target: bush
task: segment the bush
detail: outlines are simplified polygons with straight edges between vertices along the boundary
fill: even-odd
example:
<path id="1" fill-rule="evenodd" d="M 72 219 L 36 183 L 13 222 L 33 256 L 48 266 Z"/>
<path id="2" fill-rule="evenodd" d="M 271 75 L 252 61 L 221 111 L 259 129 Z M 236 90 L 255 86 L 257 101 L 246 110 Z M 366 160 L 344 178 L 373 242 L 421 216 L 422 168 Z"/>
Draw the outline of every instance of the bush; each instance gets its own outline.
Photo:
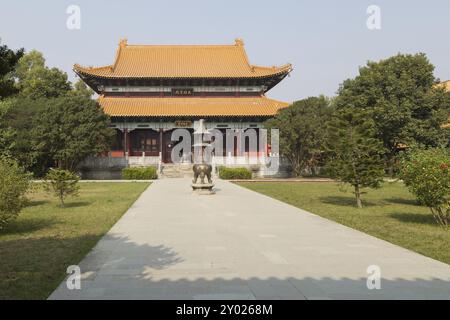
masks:
<path id="1" fill-rule="evenodd" d="M 0 157 L 0 230 L 4 228 L 7 224 L 9 222 L 17 217 L 21 209 L 25 206 L 26 202 L 25 195 L 30 186 L 30 175 L 23 170 L 15 161 L 4 157 Z"/>
<path id="2" fill-rule="evenodd" d="M 156 179 L 158 178 L 157 171 L 155 167 L 132 167 L 128 168 L 124 168 L 122 171 L 122 179 L 133 180 L 151 180 Z"/>
<path id="3" fill-rule="evenodd" d="M 69 196 L 78 196 L 79 187 L 78 183 L 80 179 L 79 176 L 67 170 L 59 169 L 50 169 L 45 178 L 45 187 L 47 191 L 52 191 L 59 199 L 62 207 L 64 204 L 64 200 Z"/>
<path id="4" fill-rule="evenodd" d="M 219 176 L 221 179 L 228 180 L 240 179 L 244 180 L 251 179 L 252 175 L 251 171 L 246 168 L 234 168 L 220 167 L 219 170 Z"/>
<path id="5" fill-rule="evenodd" d="M 448 151 L 444 149 L 430 149 L 428 150 L 416 150 L 409 153 L 401 162 L 401 177 L 408 188 L 417 198 L 420 203 L 429 207 L 436 221 L 444 228 L 448 228 L 448 222 L 450 214 L 450 157 Z"/>

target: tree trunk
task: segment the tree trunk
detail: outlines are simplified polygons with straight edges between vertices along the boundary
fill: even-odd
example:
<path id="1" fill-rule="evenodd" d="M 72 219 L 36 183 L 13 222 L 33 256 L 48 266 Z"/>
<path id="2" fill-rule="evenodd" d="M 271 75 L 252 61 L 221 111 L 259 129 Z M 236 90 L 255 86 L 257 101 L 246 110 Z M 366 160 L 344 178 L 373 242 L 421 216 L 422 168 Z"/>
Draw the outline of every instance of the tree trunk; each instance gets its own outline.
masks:
<path id="1" fill-rule="evenodd" d="M 64 207 L 65 206 L 63 193 L 64 192 L 60 191 L 59 195 L 61 206 L 62 207 Z"/>
<path id="2" fill-rule="evenodd" d="M 388 157 L 387 161 L 388 165 L 388 174 L 391 179 L 394 178 L 395 159 L 395 154 L 389 154 Z"/>
<path id="3" fill-rule="evenodd" d="M 359 185 L 357 185 L 359 184 L 355 185 L 355 194 L 357 206 L 358 208 L 362 208 L 363 207 L 361 199 L 361 193 Z"/>
<path id="4" fill-rule="evenodd" d="M 391 162 L 389 162 L 388 169 L 388 174 L 391 179 L 394 177 L 394 168 Z"/>

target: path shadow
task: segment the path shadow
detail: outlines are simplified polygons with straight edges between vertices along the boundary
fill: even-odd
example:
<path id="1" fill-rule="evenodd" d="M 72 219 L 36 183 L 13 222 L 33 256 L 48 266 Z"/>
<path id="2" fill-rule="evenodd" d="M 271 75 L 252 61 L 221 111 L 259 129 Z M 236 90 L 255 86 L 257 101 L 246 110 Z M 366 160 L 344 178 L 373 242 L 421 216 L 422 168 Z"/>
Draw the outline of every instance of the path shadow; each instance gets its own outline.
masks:
<path id="1" fill-rule="evenodd" d="M 340 206 L 344 206 L 346 207 L 351 206 L 356 207 L 356 201 L 354 197 L 344 196 L 325 196 L 323 197 L 319 197 L 319 200 L 324 203 L 329 204 Z M 375 202 L 368 201 L 363 198 L 362 201 L 364 207 L 369 207 L 373 206 L 380 205 L 380 203 L 373 203 Z"/>
<path id="2" fill-rule="evenodd" d="M 389 216 L 402 222 L 409 223 L 425 224 L 438 226 L 438 225 L 433 217 L 431 213 L 427 214 L 402 213 L 390 213 Z"/>
<path id="3" fill-rule="evenodd" d="M 116 256 L 120 256 L 120 259 L 115 260 L 110 257 L 105 257 L 105 259 L 99 263 L 96 260 L 97 267 L 103 267 L 115 269 L 129 268 L 129 265 L 134 263 L 141 264 L 147 268 L 158 270 L 161 270 L 184 261 L 173 249 L 164 245 L 153 245 L 143 244 L 139 245 L 132 241 L 126 237 L 120 237 L 108 235 L 105 235 L 101 240 L 96 247 L 96 250 L 108 250 L 113 247 L 116 255 Z M 90 263 L 88 267 L 93 267 Z"/>
<path id="4" fill-rule="evenodd" d="M 432 278 L 390 278 L 381 280 L 381 290 L 368 290 L 367 285 L 367 278 L 358 276 L 352 277 L 345 276 L 338 271 L 330 276 L 309 276 L 307 272 L 302 276 L 272 276 L 279 273 L 276 266 L 266 271 L 265 275 L 227 276 L 214 276 L 210 271 L 202 273 L 202 269 L 193 266 L 186 269 L 182 265 L 172 277 L 162 277 L 161 270 L 177 266 L 185 260 L 173 248 L 160 244 L 140 244 L 126 237 L 119 237 L 107 235 L 95 246 L 101 235 L 97 234 L 71 238 L 51 237 L 0 241 L 0 274 L 0 299 L 45 299 L 54 289 L 59 287 L 50 299 L 218 299 L 227 300 L 266 299 L 450 299 L 450 284 L 449 280 L 450 272 L 442 272 L 443 276 Z M 79 265 L 83 274 L 80 290 L 68 290 L 64 284 L 58 287 L 67 275 L 66 268 L 70 265 Z M 83 257 L 94 245 L 96 249 Z"/>
<path id="5" fill-rule="evenodd" d="M 382 290 L 368 290 L 367 285 L 367 278 L 356 275 L 352 277 L 343 276 L 338 270 L 330 276 L 314 277 L 306 275 L 300 277 L 290 276 L 288 271 L 285 277 L 272 275 L 278 271 L 275 266 L 266 270 L 264 276 L 258 272 L 258 276 L 249 274 L 245 276 L 213 276 L 221 272 L 196 266 L 189 260 L 187 266 L 176 266 L 184 261 L 173 248 L 161 245 L 138 244 L 126 237 L 117 237 L 109 235 L 101 240 L 93 252 L 84 259 L 80 266 L 84 272 L 91 272 L 91 276 L 86 279 L 81 290 L 69 291 L 62 285 L 51 299 L 169 299 L 220 299 L 224 300 L 265 299 L 430 299 L 450 299 L 450 272 L 445 273 L 449 278 L 394 278 L 381 280 Z M 161 269 L 178 268 L 176 272 L 161 273 Z M 207 254 L 203 262 L 209 261 Z"/>

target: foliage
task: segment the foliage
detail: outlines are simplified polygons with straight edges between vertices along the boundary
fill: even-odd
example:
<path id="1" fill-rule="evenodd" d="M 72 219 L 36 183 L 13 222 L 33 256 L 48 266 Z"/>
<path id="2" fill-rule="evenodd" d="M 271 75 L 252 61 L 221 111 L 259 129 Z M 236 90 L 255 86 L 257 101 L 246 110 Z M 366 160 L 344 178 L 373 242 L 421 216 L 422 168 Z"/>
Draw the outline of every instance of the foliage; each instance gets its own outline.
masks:
<path id="1" fill-rule="evenodd" d="M 238 179 L 243 180 L 247 180 L 252 178 L 252 174 L 250 170 L 246 168 L 242 167 L 235 168 L 225 167 L 220 167 L 219 170 L 219 177 L 220 179 L 229 180 L 233 180 Z"/>
<path id="2" fill-rule="evenodd" d="M 94 91 L 85 84 L 82 80 L 78 80 L 73 86 L 73 90 L 70 92 L 73 94 L 78 94 L 86 97 L 87 98 L 91 98 L 94 93 Z"/>
<path id="3" fill-rule="evenodd" d="M 450 213 L 450 156 L 448 150 L 444 149 L 432 149 L 424 150 L 418 149 L 409 152 L 401 162 L 401 177 L 412 193 L 416 196 L 420 203 L 429 207 L 436 221 L 444 228 L 448 228 Z"/>
<path id="4" fill-rule="evenodd" d="M 97 103 L 91 100 L 92 91 L 81 82 L 76 83 L 73 89 L 65 73 L 55 68 L 47 68 L 43 54 L 35 50 L 25 54 L 21 51 L 14 52 L 3 46 L 0 50 L 0 77 L 7 73 L 12 80 L 19 93 L 0 102 L 0 154 L 12 156 L 24 167 L 38 176 L 43 176 L 50 166 L 72 170 L 89 155 L 100 153 L 108 150 L 115 131 L 109 128 L 109 117 L 105 115 Z"/>
<path id="5" fill-rule="evenodd" d="M 37 153 L 37 157 L 46 159 L 58 168 L 70 170 L 75 170 L 76 166 L 88 156 L 100 153 L 108 150 L 114 131 L 109 126 L 109 120 L 108 116 L 104 114 L 98 103 L 82 95 L 72 94 L 49 100 L 47 105 L 36 121 L 32 132 L 33 136 L 33 148 Z"/>
<path id="6" fill-rule="evenodd" d="M 340 87 L 336 101 L 336 107 L 349 107 L 355 110 L 362 107 L 366 108 L 370 117 L 375 122 L 376 137 L 383 142 L 385 159 L 392 175 L 399 144 L 410 145 L 414 143 L 422 144 L 426 146 L 438 146 L 447 144 L 449 139 L 449 131 L 441 128 L 442 123 L 446 122 L 450 109 L 450 96 L 441 88 L 436 87 L 437 79 L 433 76 L 434 67 L 428 60 L 425 54 L 410 55 L 406 54 L 400 54 L 378 62 L 370 62 L 359 70 L 359 74 L 356 78 L 347 80 Z"/>
<path id="7" fill-rule="evenodd" d="M 357 205 L 360 209 L 362 205 L 361 197 L 362 193 L 362 188 L 378 188 L 383 178 L 384 170 L 381 155 L 383 150 L 381 141 L 374 137 L 375 133 L 374 124 L 372 120 L 368 119 L 366 112 L 363 109 L 343 108 L 336 112 L 328 128 L 328 148 L 332 155 L 327 165 L 327 170 L 333 178 L 340 180 L 340 182 L 349 184 L 353 187 Z"/>
<path id="8" fill-rule="evenodd" d="M 267 121 L 264 126 L 268 129 L 280 129 L 280 152 L 291 164 L 294 173 L 297 177 L 307 168 L 311 169 L 314 174 L 314 169 L 319 163 L 324 154 L 324 147 L 326 132 L 326 123 L 330 120 L 331 110 L 328 100 L 324 96 L 319 97 L 312 97 L 302 100 L 294 102 L 291 106 L 280 111 L 276 117 Z"/>
<path id="9" fill-rule="evenodd" d="M 17 217 L 19 213 L 26 203 L 25 193 L 26 193 L 30 186 L 30 177 L 14 160 L 4 157 L 0 157 L 0 230 L 4 228 L 9 222 Z"/>
<path id="10" fill-rule="evenodd" d="M 33 134 L 34 124 L 39 115 L 48 103 L 48 99 L 43 98 L 35 100 L 18 94 L 17 96 L 4 100 L 3 105 L 5 106 L 3 118 L 0 115 L 0 131 L 5 130 L 8 134 L 1 136 L 5 138 L 2 145 L 8 146 L 8 153 L 16 159 L 27 171 L 31 171 L 38 175 L 42 175 L 42 172 L 46 172 L 48 165 L 39 162 L 44 159 L 38 159 L 35 151 L 33 148 L 33 140 L 38 139 Z M 0 101 L 0 109 L 2 104 Z"/>
<path id="11" fill-rule="evenodd" d="M 1 100 L 18 92 L 17 87 L 16 89 L 14 79 L 12 73 L 17 63 L 24 53 L 24 49 L 23 48 L 16 51 L 10 50 L 5 44 L 0 47 L 0 100 Z"/>
<path id="12" fill-rule="evenodd" d="M 56 68 L 49 68 L 45 66 L 45 60 L 41 52 L 33 50 L 23 56 L 18 62 L 14 74 L 17 80 L 17 85 L 22 95 L 35 99 L 44 98 L 52 98 L 61 96 L 66 94 L 72 89 L 66 73 Z"/>
<path id="13" fill-rule="evenodd" d="M 65 205 L 64 200 L 69 196 L 78 196 L 79 187 L 78 183 L 80 179 L 79 176 L 67 170 L 61 169 L 55 169 L 51 168 L 48 172 L 45 177 L 45 186 L 46 190 L 54 193 L 58 198 L 62 207 Z"/>
<path id="14" fill-rule="evenodd" d="M 10 156 L 12 155 L 15 144 L 16 131 L 10 127 L 7 117 L 9 111 L 11 107 L 11 101 L 7 100 L 0 100 L 0 156 Z"/>
<path id="15" fill-rule="evenodd" d="M 124 168 L 122 171 L 122 179 L 131 180 L 151 180 L 156 179 L 158 178 L 157 171 L 155 167 L 127 167 L 129 168 Z"/>

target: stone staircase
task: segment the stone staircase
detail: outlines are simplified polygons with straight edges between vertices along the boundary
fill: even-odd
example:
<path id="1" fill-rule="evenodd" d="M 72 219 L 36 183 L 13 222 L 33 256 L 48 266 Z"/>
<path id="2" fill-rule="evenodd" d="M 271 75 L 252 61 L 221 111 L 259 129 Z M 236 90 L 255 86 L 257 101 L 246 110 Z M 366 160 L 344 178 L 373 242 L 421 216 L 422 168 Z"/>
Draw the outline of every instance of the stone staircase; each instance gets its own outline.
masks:
<path id="1" fill-rule="evenodd" d="M 191 178 L 193 177 L 192 164 L 161 164 L 161 170 L 159 174 L 159 178 L 163 179 L 166 178 L 180 178 L 187 177 Z"/>

